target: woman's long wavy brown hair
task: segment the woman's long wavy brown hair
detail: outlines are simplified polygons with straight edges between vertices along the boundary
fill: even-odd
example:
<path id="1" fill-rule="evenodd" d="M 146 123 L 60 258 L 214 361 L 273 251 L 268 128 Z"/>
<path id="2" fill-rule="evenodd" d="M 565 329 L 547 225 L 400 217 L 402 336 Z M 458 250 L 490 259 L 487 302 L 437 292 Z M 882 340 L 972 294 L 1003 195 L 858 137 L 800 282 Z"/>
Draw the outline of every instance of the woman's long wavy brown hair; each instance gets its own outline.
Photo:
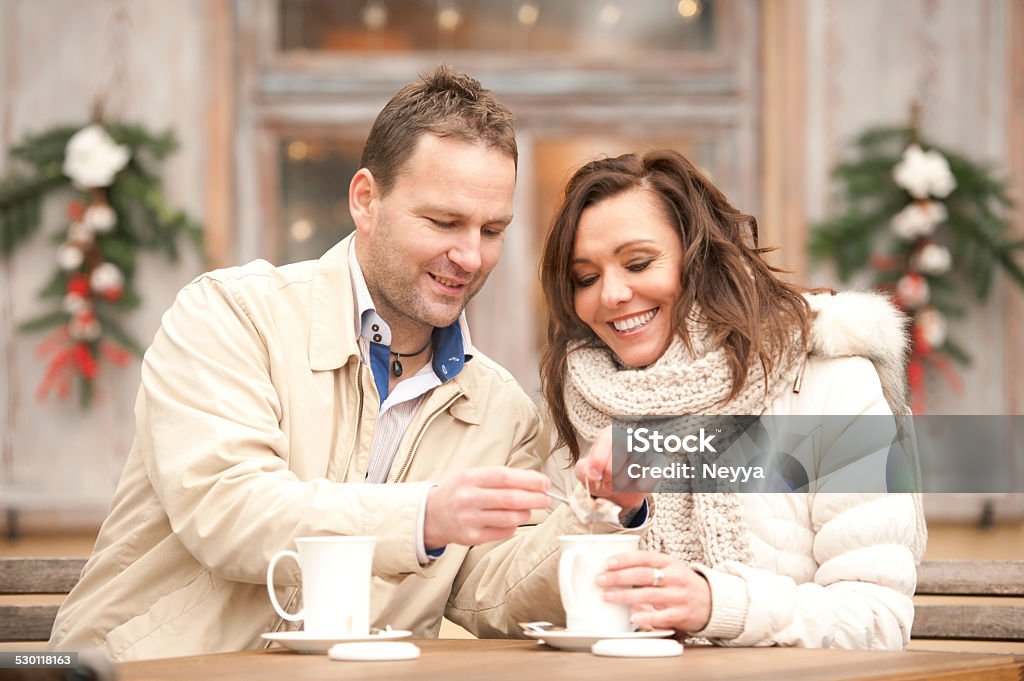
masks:
<path id="1" fill-rule="evenodd" d="M 568 446 L 574 464 L 580 456 L 579 444 L 567 414 L 564 396 L 568 351 L 573 344 L 603 345 L 594 332 L 577 316 L 574 308 L 573 253 L 580 218 L 585 209 L 622 192 L 637 189 L 653 192 L 661 201 L 680 238 L 683 252 L 680 276 L 680 294 L 673 312 L 676 330 L 688 349 L 693 348 L 685 320 L 693 307 L 698 306 L 716 345 L 724 346 L 732 374 L 732 390 L 726 402 L 737 395 L 746 381 L 750 361 L 757 357 L 768 375 L 781 353 L 790 349 L 795 328 L 806 347 L 811 312 L 799 289 L 775 276 L 780 270 L 763 261 L 762 255 L 775 249 L 759 247 L 756 219 L 735 209 L 724 196 L 688 159 L 673 150 L 655 150 L 640 156 L 632 154 L 592 161 L 581 167 L 569 181 L 545 243 L 541 266 L 542 287 L 549 309 L 548 343 L 541 361 L 542 390 L 559 436 L 556 447 Z"/>

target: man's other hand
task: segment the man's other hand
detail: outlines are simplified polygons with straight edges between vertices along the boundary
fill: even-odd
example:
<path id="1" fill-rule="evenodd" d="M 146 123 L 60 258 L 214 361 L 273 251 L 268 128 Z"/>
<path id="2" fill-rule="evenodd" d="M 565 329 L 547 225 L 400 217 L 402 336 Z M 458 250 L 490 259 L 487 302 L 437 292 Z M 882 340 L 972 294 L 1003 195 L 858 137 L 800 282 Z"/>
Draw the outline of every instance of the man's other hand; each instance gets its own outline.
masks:
<path id="1" fill-rule="evenodd" d="M 437 549 L 451 543 L 471 546 L 511 537 L 517 527 L 528 521 L 532 510 L 546 509 L 550 502 L 544 492 L 551 486 L 550 480 L 540 472 L 504 467 L 471 468 L 428 492 L 424 533 L 424 540 L 427 550 Z"/>

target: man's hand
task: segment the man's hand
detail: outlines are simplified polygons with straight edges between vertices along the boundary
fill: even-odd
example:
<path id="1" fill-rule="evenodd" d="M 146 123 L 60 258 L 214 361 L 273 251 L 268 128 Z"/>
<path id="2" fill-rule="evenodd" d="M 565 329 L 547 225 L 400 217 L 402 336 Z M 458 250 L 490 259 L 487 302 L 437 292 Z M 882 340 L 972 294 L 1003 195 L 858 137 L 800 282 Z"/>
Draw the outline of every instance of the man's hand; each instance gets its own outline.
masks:
<path id="1" fill-rule="evenodd" d="M 429 491 L 427 501 L 424 534 L 425 546 L 429 551 L 452 543 L 470 546 L 511 537 L 518 526 L 528 522 L 532 510 L 547 509 L 550 501 L 544 493 L 551 485 L 550 479 L 538 472 L 504 467 L 471 468 Z"/>
<path id="2" fill-rule="evenodd" d="M 626 512 L 639 508 L 647 496 L 643 492 L 616 492 L 612 488 L 614 479 L 626 480 L 624 472 L 614 470 L 612 451 L 612 427 L 609 426 L 599 433 L 586 458 L 578 461 L 575 467 L 575 474 L 580 483 L 588 485 L 592 496 L 606 498 L 618 505 Z M 624 457 L 621 465 L 626 463 Z"/>

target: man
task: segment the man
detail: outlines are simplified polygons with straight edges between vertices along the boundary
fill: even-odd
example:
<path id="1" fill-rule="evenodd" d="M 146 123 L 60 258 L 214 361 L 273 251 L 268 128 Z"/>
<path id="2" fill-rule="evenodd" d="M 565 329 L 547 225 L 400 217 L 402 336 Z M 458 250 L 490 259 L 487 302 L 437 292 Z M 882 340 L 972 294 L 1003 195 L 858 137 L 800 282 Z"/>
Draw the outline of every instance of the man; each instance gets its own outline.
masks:
<path id="1" fill-rule="evenodd" d="M 473 79 L 443 68 L 403 89 L 385 106 L 370 131 L 360 169 L 351 181 L 348 200 L 357 231 L 316 261 L 276 267 L 262 261 L 202 275 L 181 291 L 144 358 L 136 410 L 137 434 L 110 512 L 83 575 L 58 614 L 50 644 L 54 649 L 98 645 L 118 661 L 235 650 L 261 646 L 260 633 L 285 628 L 268 603 L 264 576 L 271 555 L 301 535 L 376 535 L 371 622 L 436 636 L 443 613 L 481 636 L 518 633 L 517 620 L 563 617 L 556 589 L 557 535 L 586 531 L 564 505 L 529 530 L 515 531 L 547 503 L 548 478 L 541 474 L 536 409 L 510 375 L 471 346 L 462 311 L 499 260 L 504 230 L 511 221 L 517 155 L 511 113 Z M 283 602 L 298 596 L 294 571 L 281 581 L 291 586 Z"/>

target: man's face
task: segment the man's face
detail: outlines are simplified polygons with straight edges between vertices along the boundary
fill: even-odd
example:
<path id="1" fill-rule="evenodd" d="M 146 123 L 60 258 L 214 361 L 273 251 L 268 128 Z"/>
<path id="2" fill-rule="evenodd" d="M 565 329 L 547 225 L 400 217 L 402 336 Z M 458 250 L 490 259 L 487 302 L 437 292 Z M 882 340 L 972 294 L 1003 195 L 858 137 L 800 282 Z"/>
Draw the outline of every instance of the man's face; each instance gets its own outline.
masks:
<path id="1" fill-rule="evenodd" d="M 378 312 L 397 335 L 420 332 L 423 327 L 443 327 L 452 324 L 482 286 L 501 256 L 504 231 L 511 220 L 516 167 L 511 157 L 491 147 L 423 134 L 419 139 L 414 153 L 401 168 L 390 191 L 383 197 L 367 171 L 361 170 L 352 185 L 353 216 L 357 226 L 357 255 Z"/>

